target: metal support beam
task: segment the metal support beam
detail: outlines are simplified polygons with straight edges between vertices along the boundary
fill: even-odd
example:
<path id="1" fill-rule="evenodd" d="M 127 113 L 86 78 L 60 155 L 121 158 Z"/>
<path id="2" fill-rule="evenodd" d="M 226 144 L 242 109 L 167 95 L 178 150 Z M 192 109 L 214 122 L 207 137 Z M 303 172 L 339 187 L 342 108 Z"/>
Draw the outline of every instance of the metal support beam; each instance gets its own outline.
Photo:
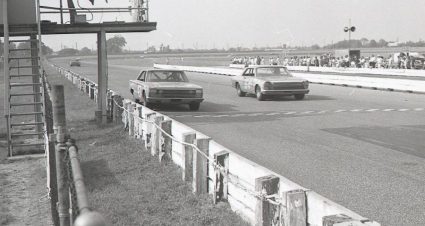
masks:
<path id="1" fill-rule="evenodd" d="M 11 156 L 10 141 L 11 143 L 10 128 L 10 124 L 11 124 L 9 115 L 10 115 L 10 84 L 9 61 L 9 30 L 7 6 L 7 0 L 1 0 L 2 6 L 3 21 L 4 43 L 4 49 L 3 47 L 4 52 L 3 57 L 4 65 L 4 115 L 6 119 L 7 126 L 8 142 L 8 148 L 9 156 Z"/>
<path id="2" fill-rule="evenodd" d="M 95 115 L 98 122 L 103 123 L 107 123 L 107 101 L 106 99 L 108 83 L 108 69 L 106 45 L 106 32 L 103 30 L 97 33 L 98 68 L 98 108 Z"/>

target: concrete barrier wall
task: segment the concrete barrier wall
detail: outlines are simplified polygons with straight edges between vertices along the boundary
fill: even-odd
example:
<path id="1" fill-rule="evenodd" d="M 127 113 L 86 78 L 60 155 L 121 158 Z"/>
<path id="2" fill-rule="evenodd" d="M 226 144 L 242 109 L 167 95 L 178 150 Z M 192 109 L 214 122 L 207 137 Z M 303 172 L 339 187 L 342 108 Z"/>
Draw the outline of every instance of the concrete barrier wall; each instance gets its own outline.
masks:
<path id="1" fill-rule="evenodd" d="M 332 85 L 348 86 L 351 87 L 366 88 L 382 90 L 406 92 L 417 93 L 425 93 L 425 80 L 412 80 L 406 79 L 382 78 L 353 76 L 341 75 L 319 74 L 294 72 L 293 76 L 305 79 L 312 83 Z M 201 67 L 183 66 L 167 65 L 155 64 L 153 67 L 167 69 L 176 69 L 194 72 L 213 74 L 218 74 L 232 76 L 240 74 L 242 69 L 231 68 L 233 69 L 219 68 Z"/>
<path id="2" fill-rule="evenodd" d="M 394 76 L 421 77 L 425 77 L 425 70 L 403 69 L 396 69 L 374 68 L 355 68 L 333 67 L 321 67 L 309 66 L 311 67 L 303 66 L 286 66 L 290 71 L 301 72 L 325 72 L 330 73 L 353 74 L 366 74 L 379 75 Z M 242 64 L 230 64 L 229 67 L 232 68 L 238 68 L 240 69 L 246 66 Z"/>
<path id="3" fill-rule="evenodd" d="M 303 187 L 268 169 L 245 158 L 210 139 L 205 135 L 167 116 L 138 104 L 125 98 L 121 103 L 117 102 L 111 106 L 114 120 L 123 124 L 129 130 L 129 135 L 137 139 L 142 139 L 146 152 L 160 158 L 169 156 L 171 161 L 180 167 L 182 171 L 182 179 L 191 182 L 196 194 L 208 193 L 212 195 L 214 202 L 227 200 L 233 210 L 253 225 L 270 225 L 272 221 L 278 225 L 334 225 L 334 219 L 341 221 L 352 221 L 359 225 L 371 225 L 375 226 L 380 224 L 369 220 L 329 200 L 310 190 Z M 184 135 L 193 134 L 196 138 L 194 142 L 200 150 L 205 150 L 208 157 L 200 159 L 206 161 L 204 172 L 208 172 L 203 176 L 198 176 L 199 164 L 199 151 L 193 150 L 193 160 L 185 158 L 189 155 L 186 151 L 188 145 L 182 144 Z M 82 86 L 90 86 L 95 85 L 83 76 L 71 72 L 63 68 L 55 66 L 65 77 L 71 81 L 77 79 L 88 81 Z M 169 152 L 167 140 L 169 137 L 164 132 L 160 132 L 153 122 L 157 122 L 162 119 L 161 128 L 166 122 L 171 125 L 170 134 L 173 138 Z M 278 182 L 275 186 L 275 191 L 268 195 L 268 190 L 272 185 L 267 183 L 271 181 Z M 110 91 L 114 100 L 122 99 L 117 92 Z M 198 183 L 206 182 L 207 189 L 200 191 Z M 223 190 L 222 198 L 218 199 L 217 192 Z M 79 87 L 82 91 L 90 95 L 87 88 Z M 197 141 L 208 141 L 207 145 L 200 145 Z M 193 178 L 189 178 L 185 173 L 191 174 Z M 185 166 L 194 167 L 191 171 Z M 219 162 L 220 157 L 224 163 Z M 266 184 L 260 184 L 262 180 Z"/>

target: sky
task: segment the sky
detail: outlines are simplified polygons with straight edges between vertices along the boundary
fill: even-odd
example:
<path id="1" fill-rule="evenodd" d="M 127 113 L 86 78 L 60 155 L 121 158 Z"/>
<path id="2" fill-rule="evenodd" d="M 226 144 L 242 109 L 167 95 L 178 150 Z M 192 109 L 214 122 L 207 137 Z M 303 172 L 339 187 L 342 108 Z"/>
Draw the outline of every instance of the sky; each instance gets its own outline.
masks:
<path id="1" fill-rule="evenodd" d="M 388 41 L 417 41 L 424 38 L 425 21 L 423 17 L 425 8 L 425 0 L 277 0 L 149 0 L 150 20 L 158 23 L 157 30 L 149 33 L 142 33 L 122 34 L 127 40 L 126 50 L 143 50 L 152 45 L 158 46 L 162 43 L 173 48 L 224 48 L 240 46 L 244 47 L 277 46 L 284 44 L 295 46 L 309 46 L 316 43 L 321 46 L 349 38 L 348 34 L 343 32 L 343 28 L 348 25 L 350 17 L 352 23 L 357 29 L 352 35 L 352 39 L 359 39 L 363 37 L 377 40 L 382 38 Z M 74 35 L 44 36 L 43 41 L 55 50 L 59 50 L 63 46 L 96 48 L 96 35 L 92 35 Z M 131 17 L 126 12 L 112 15 L 95 16 L 94 21 L 101 21 L 127 20 Z M 95 6 L 101 7 L 108 6 L 129 7 L 129 0 L 109 0 L 107 5 L 104 0 L 95 0 Z M 43 5 L 58 5 L 59 0 L 41 0 Z M 89 0 L 79 0 L 82 7 L 90 6 Z M 109 38 L 115 34 L 108 34 Z"/>

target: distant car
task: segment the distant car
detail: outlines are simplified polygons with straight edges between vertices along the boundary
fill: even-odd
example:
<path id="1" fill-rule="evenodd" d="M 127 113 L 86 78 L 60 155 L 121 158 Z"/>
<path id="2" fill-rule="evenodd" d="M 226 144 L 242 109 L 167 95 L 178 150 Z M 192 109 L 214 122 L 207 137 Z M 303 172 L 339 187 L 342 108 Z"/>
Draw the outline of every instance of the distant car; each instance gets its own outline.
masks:
<path id="1" fill-rule="evenodd" d="M 188 104 L 190 110 L 197 110 L 200 108 L 200 104 L 203 100 L 203 87 L 190 83 L 184 71 L 178 70 L 171 70 L 153 69 L 151 70 L 142 70 L 136 80 L 130 80 L 130 92 L 133 96 L 136 102 L 138 102 L 148 107 L 153 104 Z"/>
<path id="2" fill-rule="evenodd" d="M 80 67 L 81 65 L 81 63 L 79 59 L 75 59 L 71 61 L 70 60 L 70 64 L 71 68 L 72 66 L 76 66 Z"/>
<path id="3" fill-rule="evenodd" d="M 248 94 L 255 94 L 257 99 L 261 101 L 268 97 L 286 96 L 293 95 L 298 100 L 304 99 L 305 94 L 309 93 L 309 83 L 307 80 L 293 77 L 286 67 L 280 66 L 250 66 L 245 69 L 242 74 L 232 77 L 232 85 L 236 90 L 238 96 L 242 97 Z"/>

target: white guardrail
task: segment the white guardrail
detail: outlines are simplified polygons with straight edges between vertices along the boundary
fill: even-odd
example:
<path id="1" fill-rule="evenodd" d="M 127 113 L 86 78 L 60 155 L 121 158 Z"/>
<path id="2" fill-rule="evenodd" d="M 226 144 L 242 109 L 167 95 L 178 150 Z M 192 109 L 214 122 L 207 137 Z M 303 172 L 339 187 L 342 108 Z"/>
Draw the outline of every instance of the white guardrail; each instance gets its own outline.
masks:
<path id="1" fill-rule="evenodd" d="M 307 73 L 293 72 L 293 75 L 307 80 L 312 83 L 332 85 L 349 86 L 349 87 L 366 88 L 381 90 L 417 93 L 425 93 L 425 80 L 417 80 L 403 79 L 387 78 L 365 77 L 357 76 L 317 74 Z M 223 68 L 201 67 L 172 65 L 154 64 L 154 68 L 171 69 L 175 69 L 201 73 L 216 74 L 232 76 L 240 74 L 243 69 L 229 68 Z"/>
<path id="2" fill-rule="evenodd" d="M 403 69 L 396 69 L 374 68 L 355 68 L 333 67 L 321 67 L 309 66 L 311 67 L 303 66 L 286 66 L 290 71 L 309 72 L 326 72 L 330 73 L 349 74 L 369 74 L 374 75 L 397 76 L 420 77 L 425 77 L 425 70 Z M 229 67 L 232 68 L 243 68 L 246 66 L 242 64 L 230 64 Z"/>
<path id="3" fill-rule="evenodd" d="M 326 198 L 311 190 L 305 188 L 266 168 L 247 159 L 212 140 L 205 135 L 165 115 L 147 108 L 128 99 L 124 99 L 117 93 L 113 91 L 108 91 L 108 108 L 114 120 L 124 123 L 129 132 L 130 136 L 142 140 L 143 146 L 154 155 L 159 156 L 159 159 L 167 158 L 181 168 L 183 180 L 192 182 L 193 188 L 196 194 L 208 193 L 212 195 L 214 202 L 227 200 L 233 210 L 252 225 L 310 226 L 346 226 L 350 225 L 357 226 L 379 226 L 379 223 L 369 220 L 350 210 Z M 97 85 L 83 76 L 72 72 L 59 66 L 53 65 L 56 69 L 83 92 L 89 94 L 92 99 L 96 98 Z"/>

